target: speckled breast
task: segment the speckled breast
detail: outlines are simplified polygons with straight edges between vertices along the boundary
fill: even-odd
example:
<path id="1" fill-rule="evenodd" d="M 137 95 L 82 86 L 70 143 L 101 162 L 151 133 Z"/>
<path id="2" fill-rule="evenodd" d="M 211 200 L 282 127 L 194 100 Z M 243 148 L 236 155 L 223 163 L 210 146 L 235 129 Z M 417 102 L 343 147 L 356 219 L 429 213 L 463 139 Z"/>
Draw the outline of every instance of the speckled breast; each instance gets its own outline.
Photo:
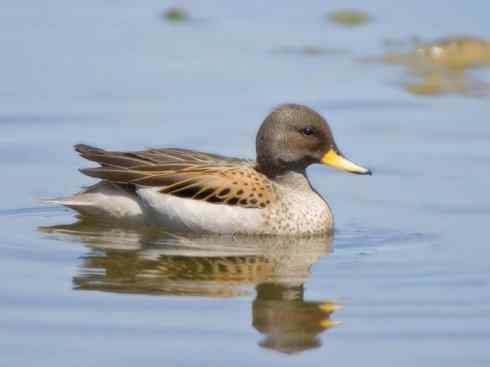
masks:
<path id="1" fill-rule="evenodd" d="M 318 194 L 314 191 L 310 190 L 297 190 L 292 188 L 276 186 L 278 200 L 265 210 L 263 214 L 267 231 L 272 234 L 299 235 L 325 234 L 331 232 L 333 228 L 333 215 L 326 201 Z"/>

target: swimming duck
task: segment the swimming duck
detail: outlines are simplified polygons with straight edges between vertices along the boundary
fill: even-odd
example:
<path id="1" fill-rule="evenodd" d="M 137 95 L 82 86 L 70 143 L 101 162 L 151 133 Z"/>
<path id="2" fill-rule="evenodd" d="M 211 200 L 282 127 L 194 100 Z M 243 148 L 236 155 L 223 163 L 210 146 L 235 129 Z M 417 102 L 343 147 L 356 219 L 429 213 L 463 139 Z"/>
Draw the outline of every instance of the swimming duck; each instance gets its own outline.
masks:
<path id="1" fill-rule="evenodd" d="M 76 210 L 83 216 L 97 216 L 105 220 L 160 226 L 174 232 L 237 234 L 298 235 L 328 234 L 333 228 L 333 215 L 327 203 L 312 187 L 306 174 L 306 169 L 310 164 L 320 163 L 357 174 L 371 174 L 370 170 L 354 163 L 343 156 L 336 145 L 330 128 L 322 116 L 308 107 L 295 104 L 285 104 L 276 108 L 266 117 L 257 134 L 256 141 L 256 160 L 237 159 L 185 149 L 168 148 L 129 152 L 109 151 L 81 144 L 75 146 L 75 150 L 84 158 L 98 163 L 100 167 L 80 169 L 85 175 L 100 179 L 100 182 L 71 197 L 49 200 Z"/>

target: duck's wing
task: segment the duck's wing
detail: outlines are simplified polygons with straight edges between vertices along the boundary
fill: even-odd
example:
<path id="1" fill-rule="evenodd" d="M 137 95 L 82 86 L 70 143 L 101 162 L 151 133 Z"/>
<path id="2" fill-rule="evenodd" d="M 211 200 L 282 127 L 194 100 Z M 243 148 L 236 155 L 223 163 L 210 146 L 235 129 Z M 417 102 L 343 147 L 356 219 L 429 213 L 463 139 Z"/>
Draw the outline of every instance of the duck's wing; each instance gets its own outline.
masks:
<path id="1" fill-rule="evenodd" d="M 188 150 L 184 149 L 154 149 L 132 152 L 114 152 L 84 145 L 76 145 L 75 149 L 83 158 L 100 163 L 100 167 L 79 170 L 84 174 L 112 182 L 123 184 L 157 187 L 161 188 L 160 193 L 218 204 L 234 205 L 249 208 L 266 208 L 274 199 L 275 195 L 272 183 L 267 177 L 255 169 L 255 162 Z"/>

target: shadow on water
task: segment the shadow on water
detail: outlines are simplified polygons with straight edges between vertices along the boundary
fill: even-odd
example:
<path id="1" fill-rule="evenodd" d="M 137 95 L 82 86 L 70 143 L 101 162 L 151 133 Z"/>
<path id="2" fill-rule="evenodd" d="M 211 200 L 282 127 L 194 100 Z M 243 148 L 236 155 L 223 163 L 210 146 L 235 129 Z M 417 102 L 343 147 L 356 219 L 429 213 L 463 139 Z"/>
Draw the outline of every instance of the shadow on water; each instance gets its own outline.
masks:
<path id="1" fill-rule="evenodd" d="M 262 347 L 286 353 L 296 353 L 321 346 L 319 334 L 340 323 L 330 319 L 331 314 L 340 307 L 333 301 L 310 301 L 304 299 L 304 284 L 310 274 L 310 268 L 320 257 L 330 254 L 332 237 L 297 238 L 277 237 L 210 236 L 190 237 L 175 236 L 157 230 L 141 229 L 125 229 L 110 227 L 82 220 L 74 224 L 41 227 L 40 231 L 59 238 L 83 243 L 87 248 L 87 252 L 83 257 L 77 273 L 73 278 L 74 289 L 80 290 L 163 296 L 190 296 L 219 298 L 245 296 L 251 294 L 255 286 L 255 298 L 252 303 L 251 315 L 253 327 L 265 337 L 258 343 Z"/>

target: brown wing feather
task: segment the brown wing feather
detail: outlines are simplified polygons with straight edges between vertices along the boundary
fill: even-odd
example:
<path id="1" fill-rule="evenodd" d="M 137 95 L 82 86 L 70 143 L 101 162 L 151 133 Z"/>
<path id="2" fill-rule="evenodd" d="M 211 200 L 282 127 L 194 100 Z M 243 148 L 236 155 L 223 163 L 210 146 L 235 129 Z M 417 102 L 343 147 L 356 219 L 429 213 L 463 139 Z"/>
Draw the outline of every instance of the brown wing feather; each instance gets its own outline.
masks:
<path id="1" fill-rule="evenodd" d="M 99 163 L 103 165 L 129 168 L 140 165 L 144 166 L 171 163 L 175 164 L 180 163 L 215 163 L 246 162 L 248 161 L 233 158 L 229 158 L 217 155 L 193 151 L 193 150 L 172 148 L 164 149 L 149 149 L 144 151 L 126 152 L 108 151 L 98 148 L 82 144 L 77 144 L 75 149 L 82 157 Z"/>
<path id="2" fill-rule="evenodd" d="M 136 152 L 112 152 L 84 145 L 78 145 L 74 147 L 84 158 L 97 162 L 102 166 L 95 168 L 80 169 L 80 171 L 89 176 L 113 182 L 119 183 L 161 187 L 161 193 L 213 203 L 239 206 L 249 208 L 264 208 L 272 202 L 275 196 L 273 186 L 269 179 L 254 168 L 254 162 L 187 150 L 183 149 L 154 149 Z"/>

